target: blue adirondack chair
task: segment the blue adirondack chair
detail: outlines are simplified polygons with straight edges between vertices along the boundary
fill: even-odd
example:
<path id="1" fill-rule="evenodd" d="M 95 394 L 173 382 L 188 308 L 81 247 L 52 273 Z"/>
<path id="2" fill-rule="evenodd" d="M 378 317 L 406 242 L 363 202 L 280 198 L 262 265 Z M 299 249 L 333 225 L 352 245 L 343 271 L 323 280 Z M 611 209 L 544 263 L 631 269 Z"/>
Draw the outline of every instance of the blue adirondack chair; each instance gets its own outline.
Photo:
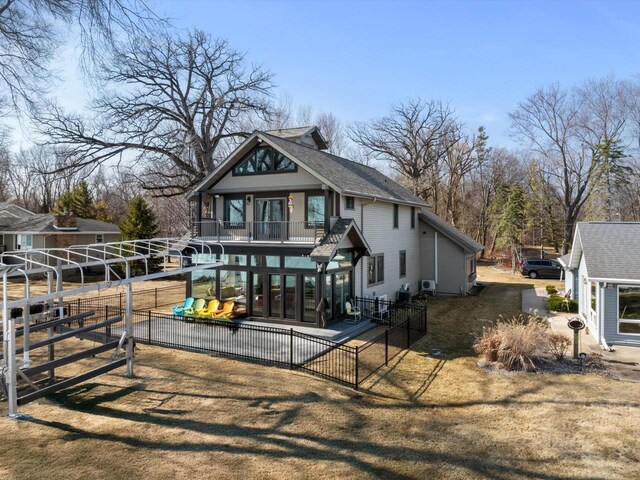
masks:
<path id="1" fill-rule="evenodd" d="M 183 305 L 178 305 L 173 307 L 173 314 L 177 316 L 183 316 L 184 314 L 184 310 L 192 307 L 195 301 L 196 300 L 192 297 L 187 297 Z"/>

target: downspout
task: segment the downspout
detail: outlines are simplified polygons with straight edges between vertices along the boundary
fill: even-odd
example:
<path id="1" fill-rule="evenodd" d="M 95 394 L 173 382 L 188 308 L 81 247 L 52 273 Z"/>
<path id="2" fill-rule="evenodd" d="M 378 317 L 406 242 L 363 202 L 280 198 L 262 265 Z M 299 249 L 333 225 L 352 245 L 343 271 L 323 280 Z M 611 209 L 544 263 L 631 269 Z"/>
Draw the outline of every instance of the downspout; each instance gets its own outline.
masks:
<path id="1" fill-rule="evenodd" d="M 374 203 L 376 203 L 376 198 L 372 196 L 372 201 L 361 203 L 360 222 L 360 227 L 362 235 L 366 239 L 365 235 L 364 220 L 364 206 Z M 364 297 L 364 263 L 362 258 L 360 261 L 360 270 L 361 270 L 360 274 L 361 278 L 360 293 L 360 298 Z"/>
<path id="2" fill-rule="evenodd" d="M 434 230 L 434 278 L 435 284 L 434 295 L 437 291 L 438 279 L 438 232 Z"/>

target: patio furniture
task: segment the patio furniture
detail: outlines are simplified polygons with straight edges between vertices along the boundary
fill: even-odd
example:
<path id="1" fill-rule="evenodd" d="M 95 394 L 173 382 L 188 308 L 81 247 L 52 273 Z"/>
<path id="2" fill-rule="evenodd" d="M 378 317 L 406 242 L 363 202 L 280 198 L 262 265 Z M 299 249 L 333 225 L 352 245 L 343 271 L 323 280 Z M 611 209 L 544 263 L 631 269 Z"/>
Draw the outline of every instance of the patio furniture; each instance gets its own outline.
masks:
<path id="1" fill-rule="evenodd" d="M 217 312 L 213 314 L 213 318 L 220 319 L 229 319 L 233 314 L 233 310 L 235 306 L 235 302 L 231 301 L 227 301 L 229 302 L 225 302 L 223 309 L 218 311 Z"/>
<path id="2" fill-rule="evenodd" d="M 187 317 L 192 316 L 190 317 L 197 316 L 198 312 L 204 309 L 206 305 L 206 300 L 204 299 L 197 299 L 193 305 L 192 307 L 183 310 L 183 316 Z"/>
<path id="3" fill-rule="evenodd" d="M 348 316 L 345 322 L 348 323 L 356 323 L 362 319 L 362 313 L 359 307 L 353 305 L 349 302 L 345 302 L 345 306 L 346 312 Z M 353 317 L 353 319 L 350 318 Z"/>
<path id="4" fill-rule="evenodd" d="M 173 314 L 177 316 L 183 316 L 184 312 L 184 310 L 188 309 L 192 307 L 195 301 L 196 300 L 192 297 L 187 297 L 189 298 L 186 298 L 183 305 L 177 305 L 173 307 Z"/>
<path id="5" fill-rule="evenodd" d="M 214 299 L 208 303 L 208 307 L 200 311 L 196 312 L 198 316 L 212 316 L 219 311 L 220 300 Z"/>

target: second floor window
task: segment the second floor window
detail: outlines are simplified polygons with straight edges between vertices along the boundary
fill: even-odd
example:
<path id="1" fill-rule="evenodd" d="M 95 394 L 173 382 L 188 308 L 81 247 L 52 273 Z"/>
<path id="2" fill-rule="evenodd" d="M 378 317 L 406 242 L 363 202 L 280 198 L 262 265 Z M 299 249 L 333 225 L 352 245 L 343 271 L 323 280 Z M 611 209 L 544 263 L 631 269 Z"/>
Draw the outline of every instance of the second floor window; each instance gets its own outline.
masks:
<path id="1" fill-rule="evenodd" d="M 353 210 L 355 207 L 355 201 L 354 197 L 350 196 L 345 196 L 345 208 L 351 210 Z"/>
<path id="2" fill-rule="evenodd" d="M 415 207 L 411 207 L 411 229 L 415 229 L 415 223 L 416 211 Z"/>
<path id="3" fill-rule="evenodd" d="M 324 195 L 306 195 L 306 217 L 305 219 L 310 229 L 324 224 L 325 214 L 325 202 Z"/>
<path id="4" fill-rule="evenodd" d="M 229 223 L 229 228 L 237 227 L 239 228 L 243 228 L 245 219 L 245 198 L 225 198 L 224 203 L 224 220 Z"/>
<path id="5" fill-rule="evenodd" d="M 399 226 L 399 206 L 396 204 L 394 204 L 393 207 L 393 228 L 398 228 Z"/>

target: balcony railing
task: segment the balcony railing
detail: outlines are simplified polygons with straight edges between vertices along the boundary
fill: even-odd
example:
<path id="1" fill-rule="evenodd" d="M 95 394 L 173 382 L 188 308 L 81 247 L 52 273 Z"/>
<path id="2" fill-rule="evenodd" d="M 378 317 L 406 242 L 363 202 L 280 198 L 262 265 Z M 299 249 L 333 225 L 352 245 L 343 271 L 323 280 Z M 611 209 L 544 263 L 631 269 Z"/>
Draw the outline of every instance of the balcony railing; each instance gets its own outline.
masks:
<path id="1" fill-rule="evenodd" d="M 192 232 L 197 238 L 219 242 L 248 242 L 316 244 L 324 237 L 324 225 L 320 223 L 313 223 L 302 221 L 295 222 L 279 221 L 251 221 L 241 222 L 214 220 L 204 220 L 199 222 L 194 222 L 192 226 Z"/>

